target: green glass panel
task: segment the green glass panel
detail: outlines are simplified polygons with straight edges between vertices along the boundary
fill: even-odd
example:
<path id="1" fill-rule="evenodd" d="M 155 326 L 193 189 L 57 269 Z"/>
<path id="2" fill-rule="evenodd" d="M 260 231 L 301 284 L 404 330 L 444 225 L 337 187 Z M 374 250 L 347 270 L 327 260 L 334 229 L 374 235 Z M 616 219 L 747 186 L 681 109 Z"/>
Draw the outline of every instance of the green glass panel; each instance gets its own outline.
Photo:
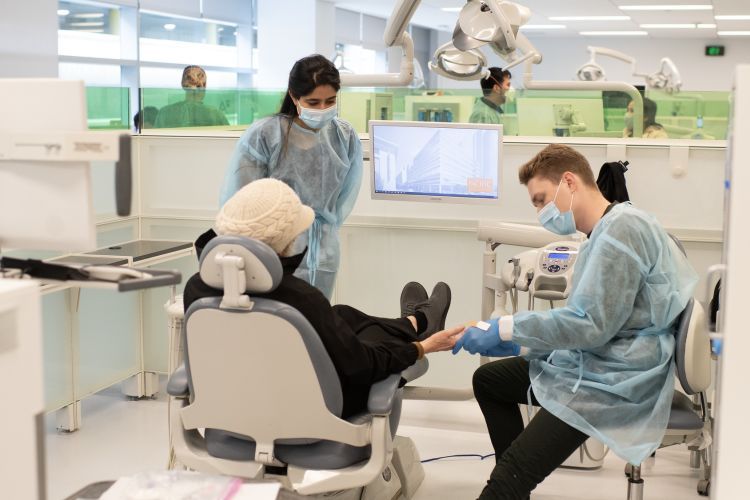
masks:
<path id="1" fill-rule="evenodd" d="M 130 129 L 130 112 L 129 89 L 117 87 L 86 87 L 88 122 L 89 129 Z"/>
<path id="2" fill-rule="evenodd" d="M 606 91 L 519 90 L 509 92 L 496 121 L 503 124 L 505 136 L 560 136 L 621 138 L 626 134 L 625 116 L 631 96 L 622 92 Z M 241 90 L 209 89 L 200 94 L 199 104 L 187 104 L 197 101 L 190 92 L 180 89 L 150 89 L 142 89 L 142 107 L 148 110 L 152 120 L 146 120 L 146 128 L 216 127 L 231 130 L 243 130 L 254 121 L 278 112 L 285 92 L 278 89 L 245 89 Z M 370 119 L 468 123 L 477 109 L 486 114 L 493 114 L 481 101 L 482 94 L 478 89 L 345 88 L 340 91 L 338 100 L 339 116 L 352 124 L 359 133 L 367 133 Z M 729 109 L 729 92 L 684 92 L 669 94 L 659 91 L 648 91 L 645 96 L 656 105 L 656 115 L 651 120 L 661 126 L 662 132 L 655 138 L 684 139 L 725 139 Z M 212 116 L 221 116 L 220 121 L 200 120 L 200 109 Z"/>
<path id="3" fill-rule="evenodd" d="M 222 127 L 232 129 L 243 129 L 253 121 L 278 112 L 284 91 L 247 89 L 242 90 L 232 89 L 207 89 L 203 91 L 176 89 L 143 88 L 142 93 L 142 112 L 145 117 L 144 128 Z"/>

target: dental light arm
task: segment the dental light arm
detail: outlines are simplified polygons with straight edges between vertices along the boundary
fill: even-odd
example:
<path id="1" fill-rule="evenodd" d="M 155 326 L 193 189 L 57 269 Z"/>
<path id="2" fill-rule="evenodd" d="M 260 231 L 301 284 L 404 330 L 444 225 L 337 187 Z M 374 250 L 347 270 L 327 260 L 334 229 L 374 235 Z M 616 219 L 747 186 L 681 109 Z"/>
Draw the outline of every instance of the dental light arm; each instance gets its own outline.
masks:
<path id="1" fill-rule="evenodd" d="M 414 48 L 412 39 L 406 30 L 413 15 L 420 4 L 420 0 L 398 0 L 388 20 L 384 36 L 384 42 L 387 47 L 398 46 L 402 47 L 402 54 L 399 73 L 369 74 L 341 74 L 341 86 L 358 87 L 377 87 L 408 86 L 414 80 Z"/>
<path id="2" fill-rule="evenodd" d="M 619 51 L 603 47 L 589 46 L 587 48 L 590 54 L 590 59 L 577 70 L 577 76 L 579 80 L 586 81 L 597 81 L 606 79 L 606 73 L 602 67 L 596 62 L 596 55 L 607 56 L 630 64 L 632 73 L 636 76 L 636 59 Z"/>
<path id="3" fill-rule="evenodd" d="M 646 76 L 646 80 L 649 86 L 658 89 L 663 89 L 669 94 L 679 92 L 682 83 L 679 71 L 673 61 L 670 58 L 666 57 L 661 59 L 661 63 L 659 71 L 653 74 Z"/>
<path id="4" fill-rule="evenodd" d="M 517 50 L 504 56 L 499 52 L 494 44 L 490 46 L 500 55 L 509 63 L 502 69 L 507 70 L 527 61 L 533 64 L 540 64 L 542 61 L 542 56 L 524 34 L 519 33 L 516 38 L 516 44 Z"/>

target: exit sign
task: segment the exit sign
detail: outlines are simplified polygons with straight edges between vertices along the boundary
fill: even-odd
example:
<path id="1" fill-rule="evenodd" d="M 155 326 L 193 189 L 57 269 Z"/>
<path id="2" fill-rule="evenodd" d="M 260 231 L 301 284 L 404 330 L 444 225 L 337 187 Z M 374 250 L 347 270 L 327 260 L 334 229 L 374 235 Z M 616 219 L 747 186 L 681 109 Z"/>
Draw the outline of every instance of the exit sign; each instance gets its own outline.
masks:
<path id="1" fill-rule="evenodd" d="M 705 48 L 705 55 L 708 56 L 723 56 L 724 54 L 724 46 L 720 45 L 707 45 Z"/>

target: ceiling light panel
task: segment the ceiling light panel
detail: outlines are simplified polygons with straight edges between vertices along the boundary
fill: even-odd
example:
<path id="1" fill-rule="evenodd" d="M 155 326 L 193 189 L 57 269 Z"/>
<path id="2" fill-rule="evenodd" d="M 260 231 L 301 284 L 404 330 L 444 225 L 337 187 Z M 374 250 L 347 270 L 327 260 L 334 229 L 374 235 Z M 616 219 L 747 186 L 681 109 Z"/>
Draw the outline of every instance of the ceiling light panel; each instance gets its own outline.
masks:
<path id="1" fill-rule="evenodd" d="M 608 31 L 583 31 L 579 32 L 580 35 L 585 36 L 647 36 L 649 32 L 645 31 L 629 30 L 622 31 L 614 30 Z"/>
<path id="2" fill-rule="evenodd" d="M 713 6 L 708 4 L 660 4 L 656 5 L 644 4 L 642 5 L 625 5 L 619 6 L 619 9 L 625 11 L 708 11 L 713 10 Z"/>
<path id="3" fill-rule="evenodd" d="M 630 17 L 626 15 L 613 15 L 611 16 L 606 15 L 602 16 L 550 16 L 549 19 L 551 21 L 625 21 L 630 20 Z"/>
<path id="4" fill-rule="evenodd" d="M 639 28 L 648 29 L 695 29 L 697 24 L 684 24 L 666 23 L 656 24 L 641 24 Z"/>
<path id="5" fill-rule="evenodd" d="M 522 30 L 555 30 L 566 29 L 566 25 L 558 24 L 529 24 L 527 25 L 523 25 L 518 29 Z"/>
<path id="6" fill-rule="evenodd" d="M 741 21 L 750 20 L 750 15 L 716 15 L 713 17 L 717 20 L 728 21 Z"/>

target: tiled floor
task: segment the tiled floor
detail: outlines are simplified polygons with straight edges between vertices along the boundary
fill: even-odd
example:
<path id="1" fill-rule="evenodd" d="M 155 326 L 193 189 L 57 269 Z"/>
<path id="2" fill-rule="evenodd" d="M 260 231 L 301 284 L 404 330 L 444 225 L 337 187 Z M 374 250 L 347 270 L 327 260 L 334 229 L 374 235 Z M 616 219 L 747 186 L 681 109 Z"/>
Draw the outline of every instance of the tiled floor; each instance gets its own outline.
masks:
<path id="1" fill-rule="evenodd" d="M 115 389 L 110 389 L 83 401 L 83 428 L 72 434 L 58 434 L 54 428 L 54 418 L 48 417 L 47 440 L 47 470 L 49 499 L 56 500 L 63 498 L 90 483 L 143 471 L 164 469 L 167 461 L 167 430 L 166 399 L 162 394 L 156 400 L 128 401 Z M 492 450 L 476 402 L 437 402 L 405 401 L 399 434 L 413 438 L 423 459 L 446 455 L 468 453 L 489 454 Z M 622 500 L 626 498 L 627 482 L 622 473 L 624 462 L 611 455 L 606 458 L 602 469 L 593 471 L 559 469 L 548 478 L 531 494 L 534 500 Z M 414 500 L 459 499 L 474 499 L 481 490 L 495 462 L 491 458 L 483 461 L 476 459 L 450 459 L 425 464 L 426 478 Z M 696 492 L 698 473 L 688 467 L 688 452 L 684 446 L 659 451 L 654 466 L 644 467 L 645 499 L 701 499 Z"/>

